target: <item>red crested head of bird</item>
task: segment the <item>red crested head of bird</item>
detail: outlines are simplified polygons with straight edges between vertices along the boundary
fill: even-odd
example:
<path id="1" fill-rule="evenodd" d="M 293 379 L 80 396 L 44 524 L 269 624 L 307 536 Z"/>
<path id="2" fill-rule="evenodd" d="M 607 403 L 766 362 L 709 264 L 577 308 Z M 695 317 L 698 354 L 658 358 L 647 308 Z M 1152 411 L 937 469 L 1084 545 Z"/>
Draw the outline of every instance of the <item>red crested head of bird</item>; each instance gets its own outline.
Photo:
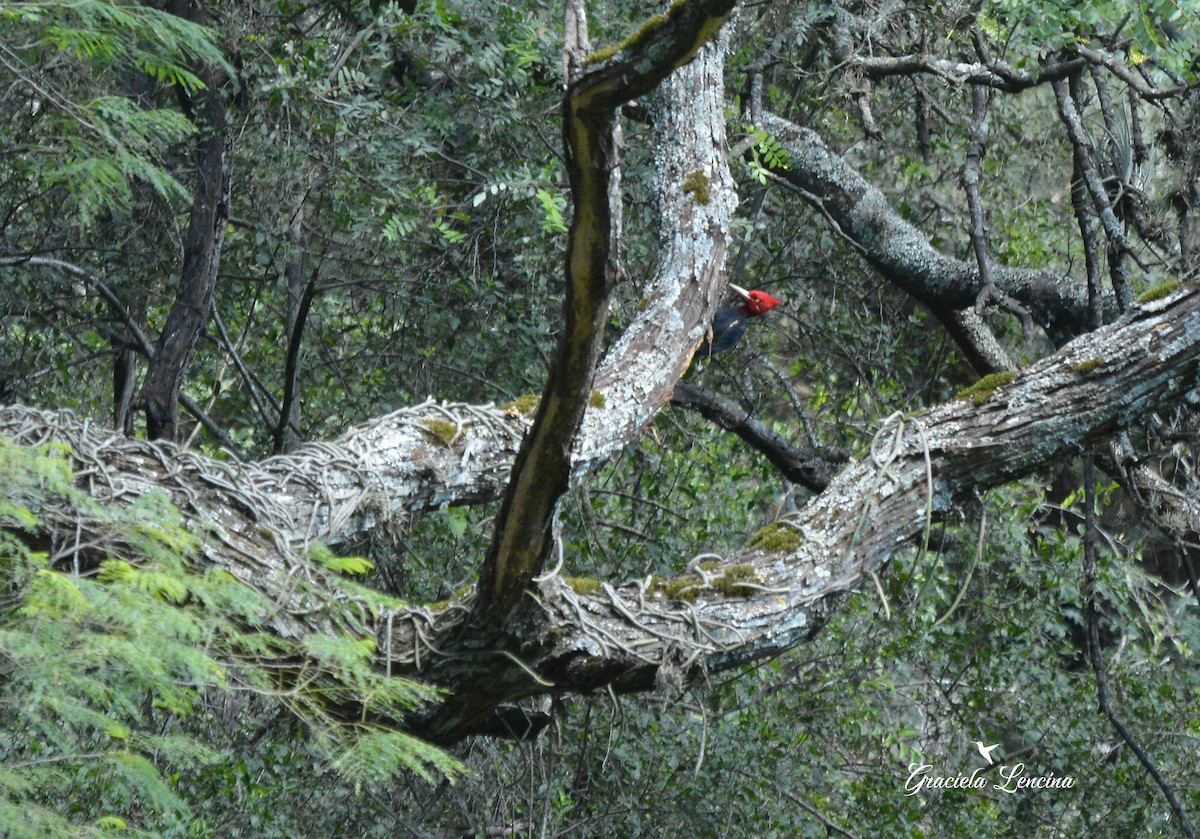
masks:
<path id="1" fill-rule="evenodd" d="M 769 311 L 783 302 L 762 291 L 754 290 L 747 290 L 731 283 L 728 287 L 744 301 L 741 307 L 741 311 L 750 317 L 756 317 Z"/>

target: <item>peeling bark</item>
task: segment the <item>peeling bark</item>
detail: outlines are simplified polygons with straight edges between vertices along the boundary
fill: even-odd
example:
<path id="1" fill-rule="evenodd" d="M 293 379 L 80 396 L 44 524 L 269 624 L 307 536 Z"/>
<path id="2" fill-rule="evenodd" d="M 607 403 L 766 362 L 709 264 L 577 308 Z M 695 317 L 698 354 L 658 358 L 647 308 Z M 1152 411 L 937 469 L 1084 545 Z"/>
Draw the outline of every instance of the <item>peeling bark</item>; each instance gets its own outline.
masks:
<path id="1" fill-rule="evenodd" d="M 495 706 L 529 694 L 586 691 L 607 685 L 622 691 L 643 690 L 768 657 L 806 641 L 825 624 L 843 597 L 919 538 L 927 523 L 977 494 L 1019 478 L 1137 423 L 1162 406 L 1200 400 L 1200 292 L 1185 292 L 1137 309 L 1117 323 L 1087 334 L 974 404 L 962 398 L 883 430 L 874 455 L 851 464 L 799 513 L 780 525 L 796 537 L 785 550 L 741 549 L 714 568 L 691 569 L 672 600 L 658 583 L 645 581 L 578 594 L 554 575 L 537 583 L 537 607 L 524 612 L 491 647 L 465 650 L 445 644 L 469 612 L 470 597 L 435 611 L 420 606 L 371 615 L 382 665 L 396 675 L 417 676 L 471 692 L 472 703 L 457 714 L 433 714 L 411 726 L 423 735 L 446 743 L 489 727 Z M 52 439 L 72 440 L 74 468 L 101 503 L 123 503 L 153 488 L 165 489 L 190 520 L 216 525 L 206 557 L 280 603 L 275 630 L 293 638 L 322 617 L 307 614 L 303 596 L 290 584 L 309 533 L 313 505 L 322 495 L 321 472 L 297 473 L 280 482 L 281 458 L 256 465 L 219 463 L 164 443 L 132 440 L 61 414 L 44 414 L 14 407 L 0 409 L 0 432 L 31 446 Z M 414 485 L 408 497 L 430 499 L 430 487 L 440 482 L 446 497 L 489 481 L 475 472 L 503 466 L 491 451 L 463 460 L 462 453 L 426 438 L 420 446 L 376 446 L 378 426 L 365 426 L 329 448 L 327 460 L 356 475 L 407 475 Z M 521 422 L 497 411 L 454 406 L 498 434 L 515 433 Z M 441 409 L 426 404 L 390 421 L 409 430 Z M 749 570 L 737 587 L 722 586 L 722 576 L 738 566 Z M 337 580 L 304 568 L 314 584 L 336 589 Z M 436 462 L 446 469 L 438 475 L 423 473 Z M 72 534 L 74 523 L 58 522 Z"/>
<path id="2" fill-rule="evenodd" d="M 533 425 L 516 458 L 481 572 L 475 617 L 480 625 L 495 628 L 511 614 L 533 578 L 545 565 L 553 546 L 552 522 L 558 502 L 566 492 L 575 466 L 572 454 L 588 404 L 607 403 L 592 397 L 594 373 L 608 315 L 608 301 L 618 277 L 611 260 L 611 173 L 616 157 L 615 136 L 618 107 L 653 90 L 674 70 L 687 64 L 718 31 L 734 4 L 733 0 L 695 0 L 675 5 L 653 27 L 649 23 L 623 44 L 610 62 L 572 82 L 564 98 L 563 132 L 574 210 L 567 246 L 564 327 Z"/>
<path id="3" fill-rule="evenodd" d="M 1053 356 L 1035 364 L 1014 382 L 997 389 L 977 406 L 964 398 L 880 431 L 879 438 L 895 444 L 849 466 L 798 514 L 779 523 L 794 538 L 788 550 L 741 549 L 715 567 L 691 569 L 691 588 L 676 589 L 684 599 L 668 599 L 661 584 L 649 580 L 581 595 L 554 577 L 538 586 L 541 615 L 530 616 L 514 649 L 521 659 L 504 682 L 508 700 L 517 695 L 521 685 L 530 693 L 580 691 L 608 685 L 619 691 L 645 690 L 773 656 L 809 639 L 825 625 L 844 595 L 857 589 L 896 554 L 918 540 L 926 525 L 973 496 L 1023 476 L 1097 442 L 1163 405 L 1200 400 L 1200 294 L 1189 293 L 1141 310 L 1118 324 L 1081 337 Z M 454 739 L 469 727 L 453 729 L 442 724 L 421 732 L 436 739 Z M 392 639 L 393 649 L 420 642 L 405 627 Z M 741 582 L 732 596 L 726 575 L 737 569 Z M 432 660 L 425 673 L 436 673 L 440 664 Z"/>
<path id="4" fill-rule="evenodd" d="M 570 480 L 618 453 L 667 400 L 700 340 L 719 296 L 735 190 L 725 162 L 719 41 L 671 78 L 658 128 L 666 137 L 657 165 L 663 217 L 661 257 L 646 305 L 598 369 L 595 363 L 611 283 L 607 216 L 611 126 L 619 102 L 654 87 L 663 68 L 688 61 L 731 2 L 675 4 L 665 25 L 645 32 L 576 83 L 565 109 L 577 211 L 568 260 L 567 329 L 549 385 L 537 410 L 427 402 L 354 428 L 332 443 L 314 443 L 257 464 L 221 463 L 163 442 L 131 440 L 63 414 L 0 408 L 0 432 L 29 445 L 68 440 L 76 474 L 100 503 L 123 504 L 154 488 L 165 491 L 206 539 L 203 559 L 269 595 L 279 608 L 270 625 L 284 639 L 330 629 L 296 581 L 355 598 L 305 559 L 304 548 L 315 539 L 335 543 L 365 530 L 390 526 L 412 511 L 492 500 L 509 487 L 479 591 L 445 605 L 379 609 L 361 618 L 376 638 L 380 668 L 387 673 L 431 680 L 452 690 L 453 698 L 406 725 L 439 743 L 496 730 L 496 707 L 533 694 L 654 689 L 771 656 L 802 643 L 822 628 L 843 598 L 916 541 L 930 522 L 971 498 L 1081 450 L 1176 400 L 1196 401 L 1200 352 L 1200 293 L 1188 292 L 1136 309 L 1117 323 L 1079 338 L 1003 387 L 884 425 L 870 454 L 834 476 L 812 474 L 825 491 L 776 526 L 781 539 L 740 549 L 713 567 L 694 565 L 676 579 L 572 588 L 554 573 L 539 575 L 553 546 L 552 510 Z M 768 115 L 762 123 L 786 145 L 792 168 L 774 173 L 809 195 L 887 277 L 944 314 L 972 305 L 980 288 L 978 267 L 941 255 L 848 165 L 810 132 Z M 1070 278 L 995 266 L 995 282 L 1059 336 L 1074 334 L 1084 322 L 1087 298 Z M 74 530 L 45 516 L 50 540 Z"/>

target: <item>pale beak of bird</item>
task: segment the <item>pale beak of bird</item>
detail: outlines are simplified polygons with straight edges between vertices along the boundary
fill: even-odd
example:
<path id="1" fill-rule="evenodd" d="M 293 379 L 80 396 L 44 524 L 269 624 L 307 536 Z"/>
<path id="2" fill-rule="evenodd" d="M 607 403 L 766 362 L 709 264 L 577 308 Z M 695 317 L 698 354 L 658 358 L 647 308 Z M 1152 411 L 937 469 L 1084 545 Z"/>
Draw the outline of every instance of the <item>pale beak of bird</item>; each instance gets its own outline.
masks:
<path id="1" fill-rule="evenodd" d="M 748 291 L 740 286 L 731 283 L 727 285 L 733 292 L 747 300 L 751 299 Z"/>

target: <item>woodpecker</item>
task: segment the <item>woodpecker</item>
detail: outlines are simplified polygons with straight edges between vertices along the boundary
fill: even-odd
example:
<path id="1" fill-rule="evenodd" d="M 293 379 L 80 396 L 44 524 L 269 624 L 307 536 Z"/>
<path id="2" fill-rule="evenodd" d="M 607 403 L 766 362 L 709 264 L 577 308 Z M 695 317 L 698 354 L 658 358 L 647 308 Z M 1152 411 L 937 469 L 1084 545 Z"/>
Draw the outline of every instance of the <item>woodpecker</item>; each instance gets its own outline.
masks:
<path id="1" fill-rule="evenodd" d="M 759 316 L 780 305 L 781 301 L 762 291 L 749 291 L 731 283 L 728 288 L 745 300 L 739 308 L 721 308 L 716 312 L 711 325 L 710 332 L 695 353 L 694 358 L 703 359 L 732 348 L 738 343 L 746 329 L 748 319 Z"/>

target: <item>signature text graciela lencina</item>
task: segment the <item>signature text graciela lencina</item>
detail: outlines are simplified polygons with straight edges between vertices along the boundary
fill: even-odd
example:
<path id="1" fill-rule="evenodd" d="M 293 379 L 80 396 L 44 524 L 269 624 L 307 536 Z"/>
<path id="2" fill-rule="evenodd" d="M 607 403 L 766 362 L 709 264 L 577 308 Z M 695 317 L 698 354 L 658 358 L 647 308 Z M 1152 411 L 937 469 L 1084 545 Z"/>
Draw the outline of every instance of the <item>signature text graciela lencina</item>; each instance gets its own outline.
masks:
<path id="1" fill-rule="evenodd" d="M 949 789 L 986 789 L 989 785 L 989 778 L 982 775 L 986 769 L 977 768 L 969 775 L 959 774 L 951 776 L 933 775 L 933 765 L 913 763 L 908 766 L 909 775 L 905 785 L 906 795 L 915 795 L 924 790 Z M 1072 776 L 1056 775 L 1052 772 L 1041 776 L 1026 775 L 1024 763 L 1016 763 L 997 767 L 999 779 L 992 779 L 991 786 L 996 790 L 1012 794 L 1026 790 L 1045 789 L 1068 789 L 1075 787 L 1075 780 Z"/>

